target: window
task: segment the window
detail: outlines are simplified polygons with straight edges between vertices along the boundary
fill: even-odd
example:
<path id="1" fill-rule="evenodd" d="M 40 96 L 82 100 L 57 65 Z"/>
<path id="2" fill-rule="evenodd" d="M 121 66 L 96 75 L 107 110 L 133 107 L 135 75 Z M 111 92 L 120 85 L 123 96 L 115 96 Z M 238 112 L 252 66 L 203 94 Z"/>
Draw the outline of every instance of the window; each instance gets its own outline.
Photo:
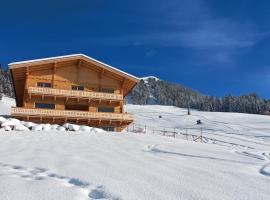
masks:
<path id="1" fill-rule="evenodd" d="M 84 90 L 84 86 L 80 86 L 72 85 L 72 90 Z"/>
<path id="2" fill-rule="evenodd" d="M 101 92 L 110 93 L 114 93 L 114 89 L 107 88 L 103 88 L 102 87 Z"/>
<path id="3" fill-rule="evenodd" d="M 103 130 L 111 132 L 115 131 L 115 128 L 113 127 L 102 127 Z"/>
<path id="4" fill-rule="evenodd" d="M 37 82 L 37 87 L 52 87 L 51 83 L 39 82 Z"/>
<path id="5" fill-rule="evenodd" d="M 55 109 L 55 104 L 49 103 L 35 103 L 35 108 L 50 109 Z"/>
<path id="6" fill-rule="evenodd" d="M 114 112 L 114 108 L 112 107 L 99 107 L 98 110 L 98 112 L 112 112 L 113 113 Z"/>

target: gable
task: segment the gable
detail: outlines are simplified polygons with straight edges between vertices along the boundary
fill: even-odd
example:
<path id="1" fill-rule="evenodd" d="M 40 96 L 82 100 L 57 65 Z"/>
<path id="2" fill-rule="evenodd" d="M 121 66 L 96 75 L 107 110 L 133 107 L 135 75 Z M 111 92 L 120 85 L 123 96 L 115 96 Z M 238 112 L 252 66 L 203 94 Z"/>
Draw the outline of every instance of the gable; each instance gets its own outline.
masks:
<path id="1" fill-rule="evenodd" d="M 131 75 L 91 58 L 80 54 L 75 55 L 43 59 L 28 61 L 13 63 L 9 64 L 15 88 L 16 100 L 19 105 L 22 103 L 24 87 L 27 75 L 33 79 L 37 79 L 42 80 L 45 82 L 54 80 L 56 84 L 57 88 L 61 86 L 58 82 L 68 82 L 72 84 L 80 84 L 84 86 L 89 90 L 94 89 L 100 89 L 101 86 L 108 89 L 123 90 L 123 95 L 126 96 L 131 89 L 136 85 L 139 79 Z M 65 88 L 69 90 L 69 87 Z"/>

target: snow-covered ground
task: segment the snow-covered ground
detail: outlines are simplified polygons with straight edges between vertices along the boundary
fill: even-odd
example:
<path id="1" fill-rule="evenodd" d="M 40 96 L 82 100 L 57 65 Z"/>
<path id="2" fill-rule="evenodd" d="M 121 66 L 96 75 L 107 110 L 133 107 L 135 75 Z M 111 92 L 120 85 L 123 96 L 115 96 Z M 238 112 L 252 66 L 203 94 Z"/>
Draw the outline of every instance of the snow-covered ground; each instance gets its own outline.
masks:
<path id="1" fill-rule="evenodd" d="M 204 135 L 221 140 L 227 143 L 208 141 L 204 144 L 151 134 L 119 133 L 94 132 L 34 131 L 21 132 L 17 131 L 0 132 L 0 200 L 31 199 L 106 199 L 149 200 L 212 199 L 232 200 L 247 199 L 269 199 L 270 193 L 269 187 L 270 181 L 270 117 L 266 116 L 228 113 L 213 113 L 193 111 L 191 116 L 186 116 L 186 110 L 168 106 L 143 106 L 127 105 L 126 111 L 134 113 L 136 119 L 135 123 L 145 124 L 148 126 L 178 128 L 199 128 L 195 121 L 199 119 L 203 122 Z M 0 102 L 0 109 L 8 110 L 10 104 Z"/>

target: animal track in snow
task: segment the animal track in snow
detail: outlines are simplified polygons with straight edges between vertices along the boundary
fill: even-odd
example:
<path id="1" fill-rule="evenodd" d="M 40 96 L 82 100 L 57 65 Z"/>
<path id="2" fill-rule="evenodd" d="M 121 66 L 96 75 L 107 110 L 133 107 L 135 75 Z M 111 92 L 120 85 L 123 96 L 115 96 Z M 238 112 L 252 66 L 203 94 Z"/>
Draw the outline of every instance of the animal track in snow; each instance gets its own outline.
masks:
<path id="1" fill-rule="evenodd" d="M 5 173 L 1 175 L 10 176 L 11 176 L 28 180 L 39 181 L 45 180 L 47 179 L 51 179 L 63 184 L 64 185 L 69 187 L 73 187 L 75 189 L 80 189 L 80 193 L 81 191 L 85 195 L 85 199 L 92 200 L 98 199 L 107 200 L 121 200 L 121 198 L 115 196 L 108 193 L 103 186 L 99 185 L 95 186 L 95 185 L 85 181 L 79 179 L 60 175 L 49 171 L 48 169 L 36 167 L 32 168 L 28 168 L 21 166 L 8 164 L 0 162 L 0 167 L 2 167 L 3 168 Z"/>
<path id="2" fill-rule="evenodd" d="M 253 158 L 264 161 L 265 163 L 259 170 L 259 172 L 260 174 L 265 176 L 270 177 L 270 153 L 268 152 L 258 153 L 243 151 L 235 151 L 235 153 L 239 154 Z"/>
<path id="3" fill-rule="evenodd" d="M 270 177 L 270 153 L 268 153 L 264 152 L 263 154 L 262 152 L 262 156 L 266 159 L 265 160 L 268 162 L 261 167 L 259 172 L 263 175 L 269 177 Z"/>

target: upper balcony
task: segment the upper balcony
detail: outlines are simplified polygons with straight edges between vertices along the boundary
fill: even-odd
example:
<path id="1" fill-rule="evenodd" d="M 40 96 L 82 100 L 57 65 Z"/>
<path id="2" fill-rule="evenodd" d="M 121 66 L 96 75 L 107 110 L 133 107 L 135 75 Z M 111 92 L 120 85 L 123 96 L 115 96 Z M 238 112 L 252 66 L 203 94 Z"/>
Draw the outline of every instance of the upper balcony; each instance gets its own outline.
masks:
<path id="1" fill-rule="evenodd" d="M 31 95 L 36 95 L 51 96 L 60 97 L 73 98 L 92 99 L 104 100 L 117 101 L 122 101 L 123 99 L 123 95 L 121 94 L 110 93 L 98 92 L 87 91 L 69 90 L 59 89 L 40 87 L 28 87 L 27 90 L 28 94 Z"/>

